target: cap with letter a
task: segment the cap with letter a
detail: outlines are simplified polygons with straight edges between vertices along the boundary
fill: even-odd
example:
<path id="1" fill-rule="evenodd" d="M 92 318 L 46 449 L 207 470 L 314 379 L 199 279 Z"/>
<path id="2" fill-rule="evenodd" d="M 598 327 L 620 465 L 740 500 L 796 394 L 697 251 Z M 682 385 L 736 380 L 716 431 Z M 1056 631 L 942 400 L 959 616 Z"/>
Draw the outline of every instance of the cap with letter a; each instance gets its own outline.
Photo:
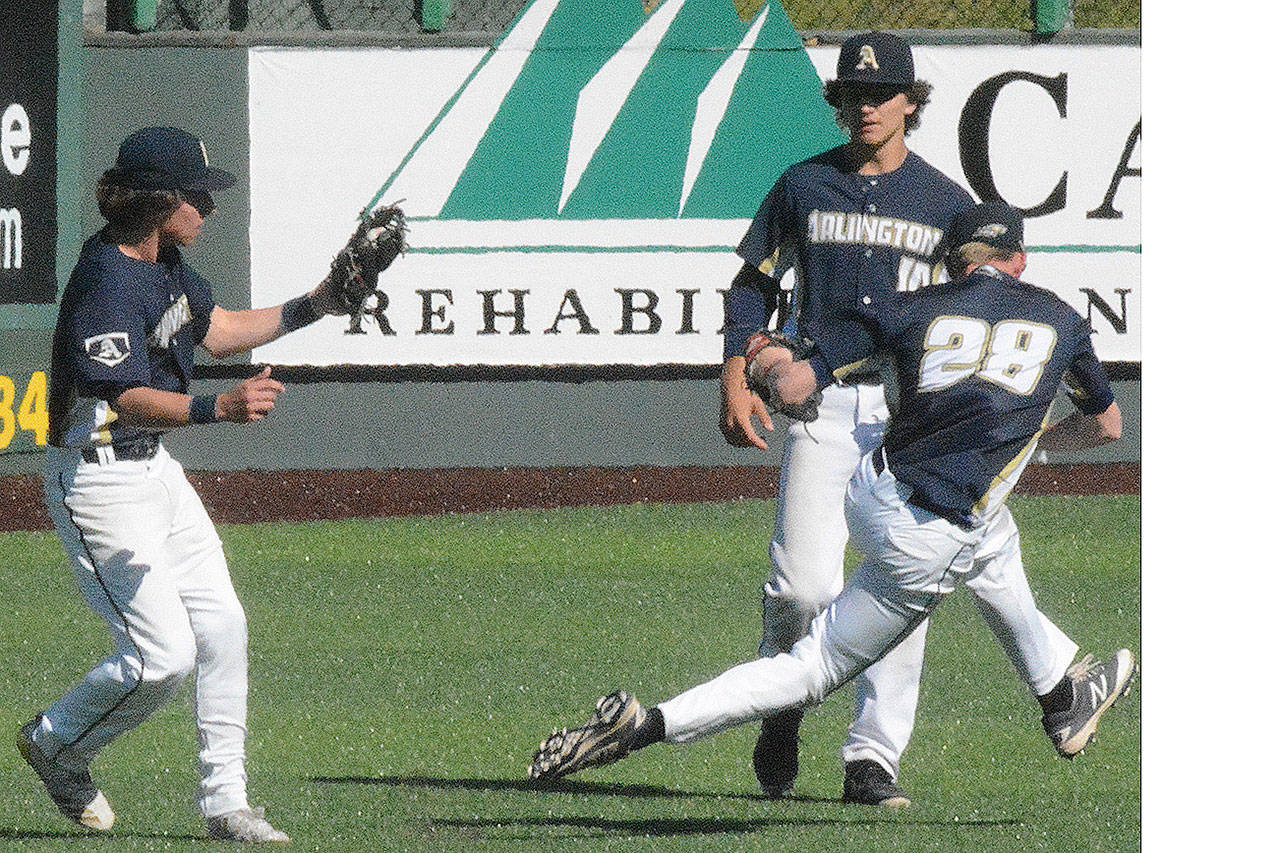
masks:
<path id="1" fill-rule="evenodd" d="M 854 35 L 843 43 L 838 59 L 836 79 L 840 82 L 876 86 L 890 86 L 906 91 L 916 82 L 911 48 L 906 41 L 890 33 L 873 31 Z"/>

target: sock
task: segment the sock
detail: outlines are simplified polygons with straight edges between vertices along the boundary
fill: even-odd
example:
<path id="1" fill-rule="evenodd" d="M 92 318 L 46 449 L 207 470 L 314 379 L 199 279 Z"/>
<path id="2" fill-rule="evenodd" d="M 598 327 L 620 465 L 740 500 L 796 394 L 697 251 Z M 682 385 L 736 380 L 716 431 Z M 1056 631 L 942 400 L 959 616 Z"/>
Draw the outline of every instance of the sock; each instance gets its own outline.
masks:
<path id="1" fill-rule="evenodd" d="M 1044 713 L 1049 714 L 1064 711 L 1071 707 L 1074 696 L 1071 677 L 1065 675 L 1050 692 L 1037 697 Z"/>
<path id="2" fill-rule="evenodd" d="M 662 712 L 655 706 L 646 710 L 642 721 L 635 731 L 630 746 L 630 751 L 635 751 L 665 739 L 665 722 Z"/>

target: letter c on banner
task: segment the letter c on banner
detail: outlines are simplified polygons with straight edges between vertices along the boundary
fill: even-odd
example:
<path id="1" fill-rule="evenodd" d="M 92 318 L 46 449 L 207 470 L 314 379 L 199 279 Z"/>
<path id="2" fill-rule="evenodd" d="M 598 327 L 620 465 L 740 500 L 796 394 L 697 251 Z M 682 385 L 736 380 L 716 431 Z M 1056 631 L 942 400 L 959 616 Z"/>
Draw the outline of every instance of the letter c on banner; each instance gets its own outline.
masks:
<path id="1" fill-rule="evenodd" d="M 1010 83 L 1021 80 L 1035 84 L 1049 93 L 1057 106 L 1059 117 L 1066 119 L 1067 76 L 1064 72 L 1052 78 L 1026 72 L 1012 71 L 995 76 L 977 86 L 966 102 L 959 120 L 959 142 L 961 166 L 968 182 L 982 201 L 1006 201 L 995 185 L 990 160 L 990 125 L 995 102 L 1001 90 Z M 1042 216 L 1063 209 L 1066 204 L 1067 171 L 1064 170 L 1056 187 L 1045 200 L 1035 206 L 1023 209 L 1026 217 Z"/>

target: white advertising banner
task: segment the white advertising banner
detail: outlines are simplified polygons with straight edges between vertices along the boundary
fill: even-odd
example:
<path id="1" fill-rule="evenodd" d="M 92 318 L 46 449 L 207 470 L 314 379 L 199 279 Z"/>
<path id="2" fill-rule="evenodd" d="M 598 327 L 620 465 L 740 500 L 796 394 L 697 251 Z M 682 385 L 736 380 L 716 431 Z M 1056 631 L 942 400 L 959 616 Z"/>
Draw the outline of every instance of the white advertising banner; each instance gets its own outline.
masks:
<path id="1" fill-rule="evenodd" d="M 381 276 L 378 293 L 355 319 L 332 317 L 253 352 L 255 362 L 286 365 L 463 366 L 714 365 L 720 363 L 724 293 L 740 264 L 733 250 L 768 188 L 784 167 L 841 141 L 830 110 L 821 99 L 819 80 L 833 77 L 837 48 L 802 49 L 788 19 L 768 5 L 753 21 L 740 22 L 727 0 L 670 0 L 649 16 L 635 3 L 635 22 L 586 17 L 602 0 L 534 0 L 498 49 L 252 49 L 249 54 L 252 305 L 278 304 L 319 282 L 365 206 L 401 201 L 410 222 L 409 252 Z M 1028 281 L 1053 290 L 1091 320 L 1100 357 L 1111 362 L 1140 362 L 1140 49 L 1126 46 L 923 46 L 915 49 L 918 76 L 935 84 L 933 97 L 908 145 L 978 195 L 1027 208 Z"/>

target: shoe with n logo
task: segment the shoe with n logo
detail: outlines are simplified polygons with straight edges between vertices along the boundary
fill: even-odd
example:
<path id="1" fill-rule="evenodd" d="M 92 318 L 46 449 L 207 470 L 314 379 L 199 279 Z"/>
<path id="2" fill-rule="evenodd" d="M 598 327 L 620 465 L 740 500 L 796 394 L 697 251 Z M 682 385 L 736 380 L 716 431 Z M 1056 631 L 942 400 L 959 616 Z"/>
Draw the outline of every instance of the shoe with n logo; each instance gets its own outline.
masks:
<path id="1" fill-rule="evenodd" d="M 1043 715 L 1043 726 L 1058 753 L 1065 758 L 1073 758 L 1096 739 L 1096 731 L 1101 715 L 1119 699 L 1128 694 L 1138 667 L 1134 655 L 1127 649 L 1121 649 L 1106 663 L 1095 661 L 1091 654 L 1069 667 L 1065 675 L 1071 679 L 1073 695 L 1071 706 L 1065 710 Z"/>

